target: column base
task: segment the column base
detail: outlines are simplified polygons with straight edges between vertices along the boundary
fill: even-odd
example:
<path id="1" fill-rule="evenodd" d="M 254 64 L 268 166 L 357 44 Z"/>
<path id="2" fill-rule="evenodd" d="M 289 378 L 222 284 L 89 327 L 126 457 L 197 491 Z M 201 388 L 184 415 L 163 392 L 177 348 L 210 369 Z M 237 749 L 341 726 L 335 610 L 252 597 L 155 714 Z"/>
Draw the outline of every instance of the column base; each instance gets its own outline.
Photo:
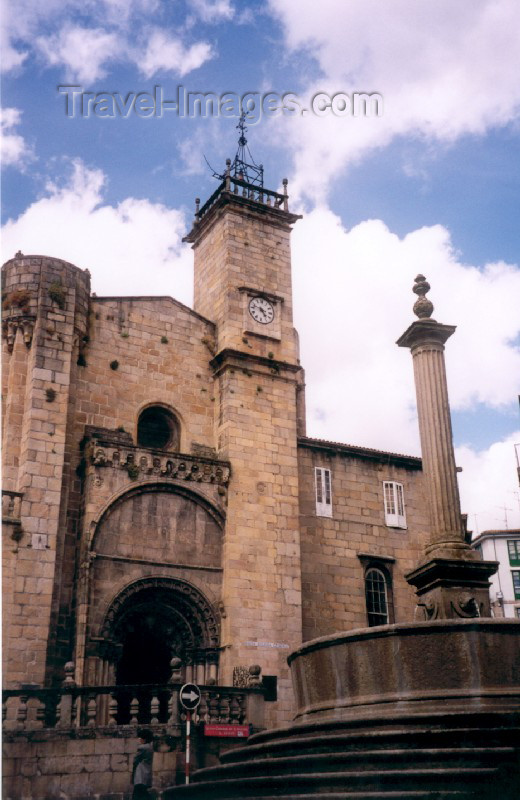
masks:
<path id="1" fill-rule="evenodd" d="M 425 620 L 485 617 L 491 617 L 491 610 L 489 592 L 489 577 L 496 572 L 498 566 L 497 562 L 468 560 L 460 558 L 447 558 L 435 557 L 420 565 L 405 576 L 408 583 L 415 587 L 418 600 L 416 611 L 416 618 Z"/>

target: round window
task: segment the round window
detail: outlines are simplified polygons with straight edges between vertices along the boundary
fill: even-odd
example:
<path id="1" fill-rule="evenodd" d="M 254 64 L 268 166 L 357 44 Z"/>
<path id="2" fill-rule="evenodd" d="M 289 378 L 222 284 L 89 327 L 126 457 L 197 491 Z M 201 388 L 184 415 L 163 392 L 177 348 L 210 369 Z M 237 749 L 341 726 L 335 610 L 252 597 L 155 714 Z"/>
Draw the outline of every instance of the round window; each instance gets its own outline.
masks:
<path id="1" fill-rule="evenodd" d="M 179 428 L 178 423 L 174 415 L 170 412 L 162 407 L 154 406 L 146 409 L 141 413 L 138 423 L 137 435 L 138 445 L 146 448 L 163 449 L 178 449 L 179 443 Z"/>

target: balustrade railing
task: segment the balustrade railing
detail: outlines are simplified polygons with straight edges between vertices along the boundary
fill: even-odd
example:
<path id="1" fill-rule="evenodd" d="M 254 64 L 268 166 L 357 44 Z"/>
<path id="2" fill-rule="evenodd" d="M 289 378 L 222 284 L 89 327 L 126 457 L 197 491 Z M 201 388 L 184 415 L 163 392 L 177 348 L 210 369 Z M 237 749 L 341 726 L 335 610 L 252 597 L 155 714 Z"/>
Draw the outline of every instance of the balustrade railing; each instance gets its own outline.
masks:
<path id="1" fill-rule="evenodd" d="M 226 174 L 225 178 L 216 190 L 204 204 L 201 208 L 197 200 L 196 207 L 195 220 L 200 221 L 208 212 L 223 192 L 227 192 L 256 202 L 272 208 L 288 211 L 287 179 L 283 180 L 284 193 L 282 194 L 248 182 L 239 178 Z"/>
<path id="2" fill-rule="evenodd" d="M 183 713 L 178 701 L 181 683 L 166 685 L 88 686 L 67 686 L 60 688 L 43 688 L 9 689 L 3 691 L 3 721 L 5 730 L 17 731 L 34 730 L 44 728 L 74 728 L 115 727 L 123 725 L 161 724 L 174 727 L 180 725 Z M 246 688 L 211 686 L 201 686 L 201 702 L 193 717 L 194 722 L 252 724 L 256 727 L 263 727 L 263 688 Z"/>

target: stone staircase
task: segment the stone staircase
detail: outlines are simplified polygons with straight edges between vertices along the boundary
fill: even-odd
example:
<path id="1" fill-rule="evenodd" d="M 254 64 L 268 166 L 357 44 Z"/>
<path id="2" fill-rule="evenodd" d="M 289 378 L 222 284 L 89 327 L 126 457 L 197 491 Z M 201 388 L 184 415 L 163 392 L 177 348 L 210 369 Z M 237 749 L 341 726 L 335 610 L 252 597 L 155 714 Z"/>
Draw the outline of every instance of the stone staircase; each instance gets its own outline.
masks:
<path id="1" fill-rule="evenodd" d="M 477 714 L 472 721 L 465 715 L 463 727 L 455 719 L 447 726 L 444 718 L 443 728 L 436 728 L 434 718 L 431 724 L 394 726 L 390 729 L 351 731 L 347 723 L 297 725 L 289 729 L 265 732 L 252 737 L 248 746 L 223 754 L 221 766 L 198 770 L 189 786 L 172 788 L 163 793 L 164 800 L 224 800 L 228 798 L 306 800 L 313 798 L 371 800 L 394 798 L 471 798 L 501 800 L 516 800 L 520 791 L 520 726 L 511 727 L 511 720 L 490 719 L 487 713 L 485 721 Z"/>

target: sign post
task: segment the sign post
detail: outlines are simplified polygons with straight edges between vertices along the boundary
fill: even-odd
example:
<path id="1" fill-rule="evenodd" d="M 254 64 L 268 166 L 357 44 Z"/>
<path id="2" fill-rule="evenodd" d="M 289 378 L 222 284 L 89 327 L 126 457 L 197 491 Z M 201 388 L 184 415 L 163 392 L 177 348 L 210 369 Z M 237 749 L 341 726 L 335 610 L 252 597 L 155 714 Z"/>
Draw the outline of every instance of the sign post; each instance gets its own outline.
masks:
<path id="1" fill-rule="evenodd" d="M 201 692 L 198 686 L 194 684 L 189 683 L 182 686 L 179 695 L 179 702 L 186 711 L 186 743 L 185 766 L 185 781 L 188 785 L 190 781 L 191 742 L 191 713 L 197 708 L 200 703 L 201 697 Z"/>

